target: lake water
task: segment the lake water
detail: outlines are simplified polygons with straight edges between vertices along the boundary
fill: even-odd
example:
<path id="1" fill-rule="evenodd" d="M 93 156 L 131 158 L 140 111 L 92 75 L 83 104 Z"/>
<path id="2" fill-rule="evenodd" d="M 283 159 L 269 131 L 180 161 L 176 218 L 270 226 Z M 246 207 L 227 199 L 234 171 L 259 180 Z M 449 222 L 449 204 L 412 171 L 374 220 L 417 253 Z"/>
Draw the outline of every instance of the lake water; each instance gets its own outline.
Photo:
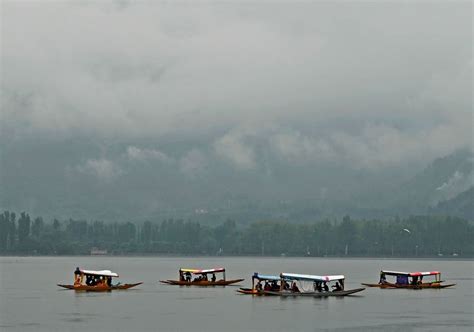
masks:
<path id="1" fill-rule="evenodd" d="M 474 264 L 472 260 L 420 260 L 295 258 L 225 257 L 0 257 L 0 331 L 322 331 L 473 331 L 474 321 Z M 344 274 L 346 278 L 346 289 L 360 287 L 360 282 L 377 282 L 380 269 L 407 270 L 440 270 L 444 281 L 458 283 L 454 288 L 438 290 L 393 290 L 367 289 L 358 296 L 338 298 L 306 298 L 253 297 L 236 293 L 237 286 L 207 288 L 171 286 L 158 283 L 159 279 L 176 279 L 178 267 L 213 267 L 224 266 L 227 270 L 227 279 L 246 278 L 240 285 L 247 287 L 251 282 L 251 274 L 256 271 L 268 274 L 287 272 L 314 274 Z M 121 283 L 144 281 L 136 289 L 103 293 L 79 293 L 58 288 L 55 283 L 72 283 L 72 274 L 76 266 L 91 269 L 109 269 L 119 273 Z"/>

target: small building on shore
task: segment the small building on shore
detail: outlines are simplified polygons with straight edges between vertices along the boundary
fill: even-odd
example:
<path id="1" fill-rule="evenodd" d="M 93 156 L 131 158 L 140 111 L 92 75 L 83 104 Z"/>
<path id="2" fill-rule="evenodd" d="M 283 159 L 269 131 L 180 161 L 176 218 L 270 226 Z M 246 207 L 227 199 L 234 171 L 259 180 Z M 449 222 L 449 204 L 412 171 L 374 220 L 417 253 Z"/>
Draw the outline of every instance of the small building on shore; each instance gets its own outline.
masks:
<path id="1" fill-rule="evenodd" d="M 100 249 L 96 247 L 92 247 L 94 248 L 91 248 L 90 253 L 91 256 L 97 256 L 106 255 L 108 254 L 107 250 L 103 249 Z"/>

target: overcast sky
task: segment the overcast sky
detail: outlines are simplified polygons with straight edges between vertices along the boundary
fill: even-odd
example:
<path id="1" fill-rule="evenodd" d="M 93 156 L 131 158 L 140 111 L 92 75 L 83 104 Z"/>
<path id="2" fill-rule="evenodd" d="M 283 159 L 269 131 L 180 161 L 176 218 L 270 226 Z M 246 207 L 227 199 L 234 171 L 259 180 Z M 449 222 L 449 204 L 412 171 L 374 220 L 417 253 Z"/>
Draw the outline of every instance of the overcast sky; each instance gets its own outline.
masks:
<path id="1" fill-rule="evenodd" d="M 349 162 L 356 167 L 370 169 L 402 165 L 414 161 L 427 161 L 473 144 L 472 99 L 472 5 L 470 1 L 408 1 L 386 2 L 336 1 L 325 2 L 247 1 L 76 1 L 1 1 L 1 94 L 3 144 L 20 144 L 45 137 L 61 140 L 76 136 L 127 143 L 121 157 L 141 160 L 152 159 L 171 164 L 188 173 L 206 163 L 210 154 L 239 171 L 258 168 L 261 141 L 278 158 L 304 163 L 325 160 Z M 74 169 L 80 172 L 92 171 L 105 178 L 121 175 L 120 164 L 96 154 Z M 160 139 L 179 137 L 190 142 L 211 132 L 208 147 L 191 147 L 176 157 L 160 150 Z M 136 143 L 153 141 L 155 145 Z"/>

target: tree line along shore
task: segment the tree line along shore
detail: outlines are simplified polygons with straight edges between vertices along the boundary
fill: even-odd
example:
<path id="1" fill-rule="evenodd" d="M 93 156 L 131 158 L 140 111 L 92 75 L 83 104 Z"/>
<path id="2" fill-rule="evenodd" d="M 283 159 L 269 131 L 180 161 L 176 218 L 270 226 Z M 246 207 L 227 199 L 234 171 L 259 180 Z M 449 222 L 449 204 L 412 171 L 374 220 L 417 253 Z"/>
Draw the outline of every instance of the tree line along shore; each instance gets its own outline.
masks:
<path id="1" fill-rule="evenodd" d="M 46 221 L 40 216 L 32 218 L 26 211 L 19 213 L 4 211 L 0 216 L 0 255 L 87 255 L 96 253 L 117 255 L 162 254 L 201 255 L 231 255 L 296 256 L 411 257 L 474 257 L 474 224 L 470 221 L 456 217 L 442 216 L 415 216 L 385 220 L 374 219 L 368 220 L 355 220 L 347 216 L 341 219 L 327 219 L 304 224 L 279 221 L 262 221 L 241 225 L 229 219 L 213 227 L 193 220 L 169 219 L 158 221 L 105 223 L 101 221 L 73 220 L 75 219 Z"/>

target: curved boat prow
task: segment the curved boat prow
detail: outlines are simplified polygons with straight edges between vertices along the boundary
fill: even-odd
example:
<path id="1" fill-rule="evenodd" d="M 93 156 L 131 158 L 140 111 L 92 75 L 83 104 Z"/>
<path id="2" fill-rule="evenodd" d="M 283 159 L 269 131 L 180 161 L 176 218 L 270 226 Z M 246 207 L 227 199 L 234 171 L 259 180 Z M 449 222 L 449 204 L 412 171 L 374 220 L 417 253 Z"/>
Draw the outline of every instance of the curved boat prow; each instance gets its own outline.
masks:
<path id="1" fill-rule="evenodd" d="M 126 284 L 114 286 L 112 286 L 112 289 L 117 289 L 121 290 L 125 289 L 129 289 L 133 287 L 135 287 L 139 285 L 143 284 L 143 282 L 137 282 L 139 283 Z"/>
<path id="2" fill-rule="evenodd" d="M 71 285 L 57 284 L 57 286 L 67 289 L 74 289 L 74 287 L 75 286 Z"/>

